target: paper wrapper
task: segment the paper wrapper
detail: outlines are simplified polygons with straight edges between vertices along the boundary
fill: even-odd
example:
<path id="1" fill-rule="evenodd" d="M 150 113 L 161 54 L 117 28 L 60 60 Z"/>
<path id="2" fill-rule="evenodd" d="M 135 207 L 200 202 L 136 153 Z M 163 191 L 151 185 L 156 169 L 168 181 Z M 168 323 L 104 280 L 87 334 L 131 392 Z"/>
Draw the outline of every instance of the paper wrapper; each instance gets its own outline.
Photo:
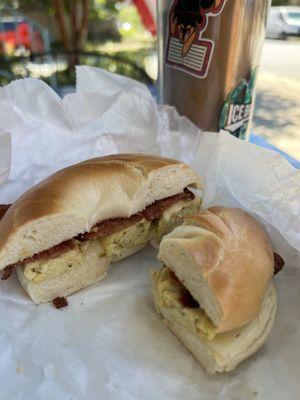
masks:
<path id="1" fill-rule="evenodd" d="M 0 284 L 0 360 L 1 400 L 42 399 L 129 399 L 158 400 L 163 399 L 246 400 L 250 399 L 295 400 L 299 398 L 300 388 L 299 372 L 300 368 L 300 274 L 299 261 L 300 239 L 300 173 L 275 153 L 238 140 L 225 134 L 203 133 L 169 107 L 158 108 L 144 85 L 131 80 L 89 67 L 78 67 L 77 72 L 77 92 L 67 96 L 62 100 L 42 82 L 31 79 L 17 81 L 0 90 L 0 112 L 1 130 L 6 133 L 0 134 L 0 203 L 12 202 L 29 187 L 55 171 L 73 163 L 92 157 L 119 152 L 144 152 L 177 158 L 190 163 L 203 175 L 205 183 L 204 207 L 217 204 L 242 207 L 262 221 L 269 233 L 275 250 L 286 259 L 286 267 L 275 279 L 279 304 L 275 325 L 265 345 L 253 357 L 242 363 L 233 373 L 208 376 L 162 322 L 154 307 L 150 288 L 149 269 L 157 264 L 155 250 L 148 248 L 112 267 L 106 280 L 69 297 L 69 307 L 58 311 L 50 304 L 35 306 L 21 288 L 15 276 Z M 12 149 L 10 163 L 10 140 Z"/>

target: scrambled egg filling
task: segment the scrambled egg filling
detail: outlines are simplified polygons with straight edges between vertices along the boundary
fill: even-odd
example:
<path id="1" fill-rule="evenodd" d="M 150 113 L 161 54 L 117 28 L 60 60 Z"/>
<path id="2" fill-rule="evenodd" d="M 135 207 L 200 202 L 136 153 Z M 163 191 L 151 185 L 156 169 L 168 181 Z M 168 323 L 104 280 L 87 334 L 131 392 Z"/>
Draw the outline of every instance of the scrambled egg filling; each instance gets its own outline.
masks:
<path id="1" fill-rule="evenodd" d="M 98 240 L 81 243 L 76 240 L 75 248 L 66 252 L 55 258 L 49 259 L 43 259 L 27 263 L 24 267 L 24 274 L 26 278 L 34 282 L 40 282 L 42 281 L 64 273 L 73 268 L 79 267 L 87 258 L 93 258 L 96 260 L 104 256 L 105 252 L 103 248 Z"/>
<path id="2" fill-rule="evenodd" d="M 102 257 L 109 257 L 114 261 L 120 259 L 124 253 L 132 248 L 145 244 L 152 238 L 159 240 L 166 234 L 182 223 L 184 216 L 196 213 L 200 209 L 201 203 L 200 197 L 193 200 L 183 200 L 178 202 L 166 210 L 158 221 L 151 222 L 144 219 L 129 227 L 106 237 L 84 242 L 76 241 L 74 249 L 68 251 L 53 259 L 43 259 L 28 263 L 24 267 L 24 274 L 26 278 L 34 282 L 39 282 L 64 273 L 73 268 L 79 267 L 87 257 L 101 258 Z"/>
<path id="3" fill-rule="evenodd" d="M 187 290 L 175 276 L 171 270 L 167 267 L 163 267 L 160 271 L 153 271 L 152 274 L 154 282 L 154 295 L 157 303 L 160 308 L 168 308 L 168 310 L 176 319 L 179 322 L 193 333 L 207 340 L 211 340 L 215 337 L 217 329 L 199 306 L 193 308 L 186 306 L 182 300 L 187 295 Z"/>
<path id="4" fill-rule="evenodd" d="M 199 210 L 200 211 L 202 199 L 200 197 L 196 197 L 192 200 L 183 200 L 179 201 L 168 209 L 164 211 L 162 215 L 158 221 L 152 223 L 151 228 L 151 238 L 160 240 L 163 236 L 170 232 L 176 227 L 182 224 L 184 216 L 196 214 Z"/>
<path id="5" fill-rule="evenodd" d="M 146 220 L 147 219 L 143 219 L 135 224 L 121 231 L 101 239 L 101 243 L 105 250 L 105 254 L 110 257 L 114 260 L 121 258 L 124 252 L 134 247 L 141 245 L 146 244 L 149 239 L 149 234 L 151 222 Z"/>

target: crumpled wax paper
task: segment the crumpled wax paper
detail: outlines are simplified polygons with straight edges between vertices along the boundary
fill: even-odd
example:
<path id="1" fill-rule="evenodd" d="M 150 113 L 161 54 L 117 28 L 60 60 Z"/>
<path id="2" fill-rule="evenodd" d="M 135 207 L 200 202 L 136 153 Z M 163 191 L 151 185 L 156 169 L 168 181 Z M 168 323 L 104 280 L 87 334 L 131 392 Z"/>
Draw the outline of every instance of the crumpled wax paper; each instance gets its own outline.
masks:
<path id="1" fill-rule="evenodd" d="M 11 149 L 10 134 L 6 132 L 0 131 L 0 185 L 2 185 L 2 183 L 6 182 L 9 176 L 10 169 L 11 153 Z"/>
<path id="2" fill-rule="evenodd" d="M 149 268 L 158 265 L 155 250 L 148 248 L 129 258 L 113 265 L 107 279 L 69 297 L 69 307 L 58 311 L 50 304 L 35 306 L 27 296 L 14 276 L 0 284 L 0 400 L 128 399 L 149 400 L 171 399 L 200 400 L 246 400 L 250 399 L 295 400 L 299 398 L 300 342 L 300 172 L 275 153 L 238 140 L 226 134 L 204 133 L 170 107 L 158 107 L 145 86 L 132 80 L 93 68 L 81 66 L 77 70 L 77 92 L 60 99 L 45 83 L 32 79 L 20 80 L 0 89 L 0 203 L 12 202 L 28 188 L 50 174 L 66 166 L 91 157 L 120 152 L 143 152 L 177 158 L 190 163 L 205 178 L 204 207 L 217 204 L 243 207 L 262 222 L 269 233 L 275 250 L 286 259 L 286 267 L 275 279 L 278 295 L 278 310 L 275 325 L 265 345 L 253 356 L 229 374 L 208 375 L 161 321 L 154 308 L 150 289 Z"/>

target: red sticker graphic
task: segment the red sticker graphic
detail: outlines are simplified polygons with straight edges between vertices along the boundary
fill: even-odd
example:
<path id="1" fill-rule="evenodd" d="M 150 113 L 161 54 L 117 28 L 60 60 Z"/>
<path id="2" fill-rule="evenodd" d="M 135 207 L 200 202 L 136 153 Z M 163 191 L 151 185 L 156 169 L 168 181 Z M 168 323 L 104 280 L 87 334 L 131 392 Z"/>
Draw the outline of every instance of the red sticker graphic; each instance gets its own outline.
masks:
<path id="1" fill-rule="evenodd" d="M 165 62 L 168 66 L 179 69 L 199 78 L 205 78 L 208 72 L 214 48 L 214 41 L 207 39 L 201 37 L 206 28 L 210 17 L 215 17 L 221 13 L 227 0 L 174 0 L 169 11 L 168 18 L 168 25 L 167 40 Z"/>

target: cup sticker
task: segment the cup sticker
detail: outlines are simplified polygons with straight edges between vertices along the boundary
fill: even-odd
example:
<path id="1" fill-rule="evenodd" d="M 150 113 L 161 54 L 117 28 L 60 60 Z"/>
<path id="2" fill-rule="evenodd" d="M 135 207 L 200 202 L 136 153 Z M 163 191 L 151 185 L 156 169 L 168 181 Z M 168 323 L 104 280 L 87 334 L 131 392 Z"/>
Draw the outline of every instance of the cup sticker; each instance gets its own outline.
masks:
<path id="1" fill-rule="evenodd" d="M 248 74 L 248 77 L 242 80 L 239 85 L 232 89 L 227 95 L 221 111 L 220 120 L 220 130 L 224 131 L 224 130 L 241 139 L 245 139 L 247 132 L 251 114 L 253 105 L 254 90 L 257 74 L 257 67 Z"/>
<path id="2" fill-rule="evenodd" d="M 168 25 L 165 61 L 166 65 L 173 68 L 182 70 L 189 74 L 201 79 L 206 77 L 209 69 L 214 47 L 214 41 L 207 39 L 201 37 L 208 24 L 210 17 L 214 17 L 220 14 L 224 7 L 226 0 L 174 0 L 170 8 L 168 15 Z"/>

